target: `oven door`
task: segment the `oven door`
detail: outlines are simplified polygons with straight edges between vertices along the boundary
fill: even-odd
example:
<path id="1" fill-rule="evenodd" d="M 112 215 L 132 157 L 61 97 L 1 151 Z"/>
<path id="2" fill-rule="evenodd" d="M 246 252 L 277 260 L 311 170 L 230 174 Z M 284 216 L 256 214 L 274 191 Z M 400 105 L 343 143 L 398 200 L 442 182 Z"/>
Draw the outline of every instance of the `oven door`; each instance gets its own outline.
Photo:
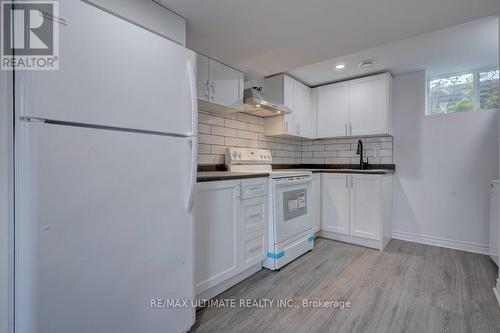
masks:
<path id="1" fill-rule="evenodd" d="M 309 229 L 313 228 L 313 224 L 312 215 L 310 211 L 311 207 L 308 202 L 310 197 L 312 180 L 312 176 L 295 177 L 278 179 L 273 179 L 274 199 L 274 218 L 275 224 L 274 235 L 276 244 L 280 243 Z"/>

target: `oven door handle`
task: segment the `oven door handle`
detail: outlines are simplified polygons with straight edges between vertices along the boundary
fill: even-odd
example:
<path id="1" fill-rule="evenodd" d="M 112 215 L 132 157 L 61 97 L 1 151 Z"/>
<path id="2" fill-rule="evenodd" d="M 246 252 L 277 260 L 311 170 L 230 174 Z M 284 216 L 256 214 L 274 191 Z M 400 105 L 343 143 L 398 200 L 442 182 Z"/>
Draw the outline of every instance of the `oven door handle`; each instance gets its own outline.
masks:
<path id="1" fill-rule="evenodd" d="M 312 182 L 312 178 L 310 177 L 306 177 L 308 178 L 298 179 L 279 179 L 275 180 L 275 184 L 278 188 L 279 187 L 287 186 L 294 185 L 292 186 L 299 185 L 310 183 Z"/>

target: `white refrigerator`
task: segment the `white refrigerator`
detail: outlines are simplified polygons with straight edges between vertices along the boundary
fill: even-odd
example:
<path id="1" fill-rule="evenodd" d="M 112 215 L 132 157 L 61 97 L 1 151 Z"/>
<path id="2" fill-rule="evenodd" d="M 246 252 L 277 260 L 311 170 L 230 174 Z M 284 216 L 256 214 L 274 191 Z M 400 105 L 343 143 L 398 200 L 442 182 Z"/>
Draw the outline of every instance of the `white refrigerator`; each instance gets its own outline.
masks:
<path id="1" fill-rule="evenodd" d="M 59 26 L 60 62 L 59 71 L 19 71 L 15 73 L 16 146 L 15 205 L 15 323 L 16 333 L 186 332 L 195 321 L 195 309 L 191 307 L 172 308 L 152 306 L 152 299 L 194 299 L 193 264 L 193 225 L 192 206 L 196 183 L 197 145 L 196 58 L 192 51 L 92 6 L 77 0 L 59 1 L 59 14 L 65 21 Z"/>

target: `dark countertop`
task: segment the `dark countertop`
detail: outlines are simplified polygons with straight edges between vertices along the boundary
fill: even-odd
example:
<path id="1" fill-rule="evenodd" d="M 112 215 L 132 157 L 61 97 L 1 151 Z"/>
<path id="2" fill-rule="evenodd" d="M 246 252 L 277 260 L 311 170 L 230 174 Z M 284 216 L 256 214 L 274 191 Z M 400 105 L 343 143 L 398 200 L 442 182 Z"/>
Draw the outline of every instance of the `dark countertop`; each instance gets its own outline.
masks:
<path id="1" fill-rule="evenodd" d="M 295 165 L 285 164 L 283 165 L 273 165 L 273 170 L 303 170 L 310 171 L 314 173 L 335 173 L 358 174 L 362 174 L 387 175 L 395 173 L 396 167 L 394 164 L 379 164 L 369 165 L 367 169 L 361 171 L 358 164 L 325 164 L 321 165 L 311 164 L 307 164 Z"/>
<path id="2" fill-rule="evenodd" d="M 352 169 L 290 169 L 288 170 L 293 170 L 302 171 L 300 170 L 310 171 L 313 173 L 333 173 L 354 174 L 362 174 L 383 175 L 391 175 L 395 173 L 395 170 L 385 169 L 370 169 L 366 170 Z"/>
<path id="3" fill-rule="evenodd" d="M 273 165 L 273 170 L 307 171 L 310 171 L 314 173 L 332 173 L 355 174 L 389 175 L 395 174 L 396 166 L 393 164 L 370 165 L 368 169 L 364 170 L 359 170 L 359 165 L 349 164 L 330 164 L 320 165 L 298 164 L 294 165 L 290 164 L 285 164 L 281 165 Z M 234 172 L 229 172 L 224 165 L 207 165 L 207 166 L 198 166 L 197 182 L 203 182 L 229 180 L 268 177 L 269 173 L 256 173 Z"/>
<path id="4" fill-rule="evenodd" d="M 217 171 L 207 171 L 203 172 L 197 172 L 197 182 L 221 181 L 226 180 L 243 179 L 268 177 L 270 173 L 251 173 L 239 172 Z"/>
<path id="5" fill-rule="evenodd" d="M 314 170 L 355 170 L 359 171 L 359 164 L 295 164 L 297 165 L 291 164 L 273 164 L 273 169 L 291 169 Z M 396 164 L 369 164 L 366 170 L 362 171 L 379 170 L 389 170 L 396 171 Z"/>

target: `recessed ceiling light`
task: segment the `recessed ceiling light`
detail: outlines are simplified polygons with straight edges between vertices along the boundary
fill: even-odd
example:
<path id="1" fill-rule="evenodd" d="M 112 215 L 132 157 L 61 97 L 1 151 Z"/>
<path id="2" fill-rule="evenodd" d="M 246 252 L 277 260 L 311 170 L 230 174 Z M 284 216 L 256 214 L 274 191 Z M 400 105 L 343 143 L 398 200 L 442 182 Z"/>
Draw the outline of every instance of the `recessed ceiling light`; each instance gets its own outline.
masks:
<path id="1" fill-rule="evenodd" d="M 359 67 L 364 68 L 370 67 L 374 65 L 375 61 L 373 60 L 365 60 L 359 63 Z"/>
<path id="2" fill-rule="evenodd" d="M 260 104 L 256 104 L 256 107 L 259 108 L 262 106 Z"/>
<path id="3" fill-rule="evenodd" d="M 336 65 L 335 68 L 337 71 L 341 71 L 345 69 L 346 65 L 344 63 L 340 63 Z"/>

